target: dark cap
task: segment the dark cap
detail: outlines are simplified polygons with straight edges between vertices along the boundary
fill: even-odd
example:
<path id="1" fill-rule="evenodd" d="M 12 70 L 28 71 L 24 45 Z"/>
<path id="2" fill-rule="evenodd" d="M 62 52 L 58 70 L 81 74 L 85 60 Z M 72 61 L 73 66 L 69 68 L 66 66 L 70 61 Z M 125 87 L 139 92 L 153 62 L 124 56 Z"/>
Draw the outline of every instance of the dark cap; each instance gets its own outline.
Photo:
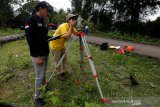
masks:
<path id="1" fill-rule="evenodd" d="M 42 1 L 36 4 L 38 5 L 35 6 L 35 10 L 38 11 L 39 11 L 39 8 L 44 8 L 48 9 L 49 12 L 52 12 L 54 10 L 50 8 L 52 7 L 49 5 L 50 4 L 45 1 Z"/>

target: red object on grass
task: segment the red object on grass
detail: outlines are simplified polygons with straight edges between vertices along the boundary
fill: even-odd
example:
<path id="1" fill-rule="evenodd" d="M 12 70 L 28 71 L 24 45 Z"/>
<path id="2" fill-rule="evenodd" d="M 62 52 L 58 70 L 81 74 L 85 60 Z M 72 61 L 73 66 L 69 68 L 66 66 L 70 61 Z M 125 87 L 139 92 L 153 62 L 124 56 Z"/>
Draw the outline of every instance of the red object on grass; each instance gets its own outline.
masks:
<path id="1" fill-rule="evenodd" d="M 125 54 L 125 52 L 123 48 L 119 48 L 121 49 L 115 49 L 115 51 L 116 53 Z"/>
<path id="2" fill-rule="evenodd" d="M 135 47 L 133 46 L 126 46 L 123 48 L 127 51 L 134 51 L 135 49 Z"/>

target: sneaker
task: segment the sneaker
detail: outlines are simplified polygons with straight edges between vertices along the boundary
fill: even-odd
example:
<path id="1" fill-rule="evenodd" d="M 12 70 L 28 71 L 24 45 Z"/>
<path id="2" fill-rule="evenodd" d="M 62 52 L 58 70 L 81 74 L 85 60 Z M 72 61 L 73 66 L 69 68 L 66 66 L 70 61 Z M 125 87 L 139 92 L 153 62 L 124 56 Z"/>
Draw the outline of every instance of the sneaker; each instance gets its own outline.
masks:
<path id="1" fill-rule="evenodd" d="M 65 79 L 65 73 L 61 73 L 63 74 L 60 74 L 57 76 L 59 80 L 64 81 Z"/>
<path id="2" fill-rule="evenodd" d="M 37 99 L 35 99 L 35 103 L 37 106 L 38 107 L 44 107 L 46 103 L 44 100 L 45 99 L 39 98 Z"/>

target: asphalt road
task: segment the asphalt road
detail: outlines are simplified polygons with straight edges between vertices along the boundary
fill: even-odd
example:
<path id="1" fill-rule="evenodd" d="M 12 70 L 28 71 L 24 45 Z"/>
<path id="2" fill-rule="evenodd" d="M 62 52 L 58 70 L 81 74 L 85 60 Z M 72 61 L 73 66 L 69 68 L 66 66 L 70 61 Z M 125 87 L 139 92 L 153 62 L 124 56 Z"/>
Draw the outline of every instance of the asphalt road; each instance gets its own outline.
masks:
<path id="1" fill-rule="evenodd" d="M 149 45 L 137 43 L 126 41 L 117 40 L 113 39 L 108 39 L 97 37 L 90 36 L 86 36 L 86 39 L 88 43 L 98 44 L 99 45 L 103 43 L 104 42 L 108 42 L 109 45 L 121 46 L 124 47 L 124 46 L 131 45 L 135 47 L 135 51 L 134 52 L 139 54 L 152 57 L 160 59 L 160 48 L 159 46 Z"/>

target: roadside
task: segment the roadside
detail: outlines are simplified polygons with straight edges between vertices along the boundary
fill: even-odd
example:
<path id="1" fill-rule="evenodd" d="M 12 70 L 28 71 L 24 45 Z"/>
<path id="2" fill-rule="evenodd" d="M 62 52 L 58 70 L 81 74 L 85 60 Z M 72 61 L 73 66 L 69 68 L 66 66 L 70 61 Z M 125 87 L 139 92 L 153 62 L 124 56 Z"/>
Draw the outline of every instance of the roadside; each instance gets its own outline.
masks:
<path id="1" fill-rule="evenodd" d="M 140 34 L 133 35 L 125 34 L 127 33 L 121 34 L 120 32 L 116 31 L 112 32 L 108 32 L 108 33 L 103 32 L 99 32 L 91 33 L 90 36 L 93 36 L 100 37 L 108 39 L 109 38 L 110 39 L 114 39 L 126 41 L 131 41 L 132 42 L 145 44 L 152 45 L 160 46 L 160 39 L 158 38 L 153 38 L 146 36 L 138 35 Z"/>
<path id="2" fill-rule="evenodd" d="M 158 46 L 149 45 L 137 43 L 124 41 L 111 39 L 105 39 L 100 37 L 86 36 L 87 42 L 100 45 L 101 44 L 104 42 L 108 42 L 109 44 L 110 45 L 121 46 L 123 47 L 127 45 L 131 45 L 135 47 L 136 49 L 134 52 L 139 54 L 152 57 L 157 58 L 159 58 L 160 60 L 160 47 Z"/>

